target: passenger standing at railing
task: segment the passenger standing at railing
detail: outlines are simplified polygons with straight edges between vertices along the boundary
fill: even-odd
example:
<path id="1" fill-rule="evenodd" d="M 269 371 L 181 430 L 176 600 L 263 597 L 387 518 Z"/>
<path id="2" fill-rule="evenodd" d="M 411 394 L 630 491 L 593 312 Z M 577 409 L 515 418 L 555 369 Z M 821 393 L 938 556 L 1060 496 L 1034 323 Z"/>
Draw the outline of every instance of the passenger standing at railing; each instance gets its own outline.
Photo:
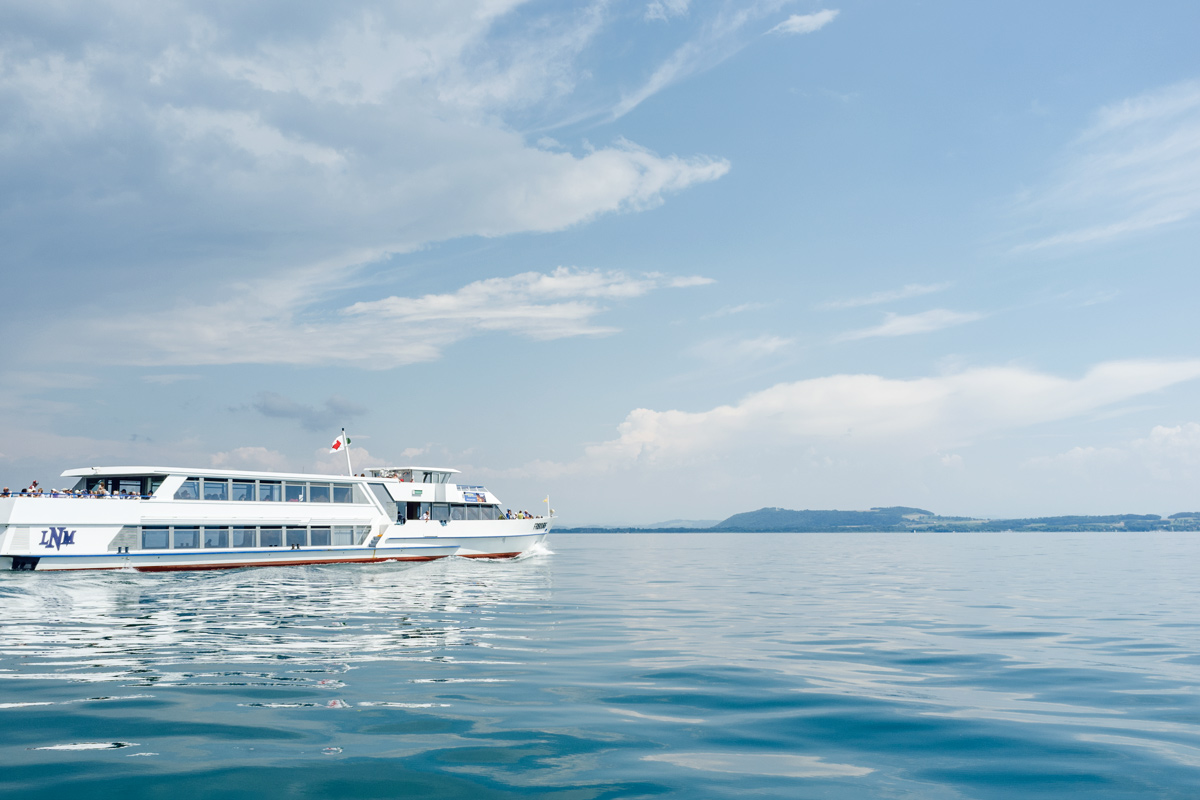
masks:
<path id="1" fill-rule="evenodd" d="M 0 497 L 10 497 L 11 495 L 10 491 L 8 487 L 3 487 L 3 489 L 0 493 Z"/>

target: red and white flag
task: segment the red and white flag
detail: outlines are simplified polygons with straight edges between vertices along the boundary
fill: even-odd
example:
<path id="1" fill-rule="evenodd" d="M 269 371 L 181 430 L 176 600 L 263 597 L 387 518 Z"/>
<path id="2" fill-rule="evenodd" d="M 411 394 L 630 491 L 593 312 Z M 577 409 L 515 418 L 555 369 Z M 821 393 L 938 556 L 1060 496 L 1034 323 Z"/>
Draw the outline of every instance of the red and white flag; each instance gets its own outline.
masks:
<path id="1" fill-rule="evenodd" d="M 344 444 L 344 434 L 338 436 L 338 437 L 335 441 L 331 446 L 330 453 L 334 453 L 339 451 L 343 448 Z"/>

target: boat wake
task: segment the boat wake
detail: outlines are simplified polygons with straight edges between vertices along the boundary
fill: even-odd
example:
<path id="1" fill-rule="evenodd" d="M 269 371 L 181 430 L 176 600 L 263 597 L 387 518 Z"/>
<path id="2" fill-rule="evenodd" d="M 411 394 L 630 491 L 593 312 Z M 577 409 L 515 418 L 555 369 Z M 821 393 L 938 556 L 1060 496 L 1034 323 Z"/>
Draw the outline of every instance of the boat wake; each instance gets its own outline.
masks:
<path id="1" fill-rule="evenodd" d="M 543 541 L 535 544 L 526 551 L 512 560 L 519 561 L 541 556 L 545 556 L 554 555 L 554 551 L 551 550 L 547 544 Z"/>

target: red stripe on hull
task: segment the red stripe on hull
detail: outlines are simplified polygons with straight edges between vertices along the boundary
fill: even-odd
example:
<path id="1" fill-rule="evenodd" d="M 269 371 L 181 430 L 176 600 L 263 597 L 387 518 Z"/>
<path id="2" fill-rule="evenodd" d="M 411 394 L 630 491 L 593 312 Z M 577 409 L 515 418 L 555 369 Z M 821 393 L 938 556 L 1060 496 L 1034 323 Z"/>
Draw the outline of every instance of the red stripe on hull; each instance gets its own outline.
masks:
<path id="1" fill-rule="evenodd" d="M 470 558 L 508 559 L 516 557 L 520 555 L 520 551 L 515 552 L 488 554 L 459 554 L 459 557 Z"/>

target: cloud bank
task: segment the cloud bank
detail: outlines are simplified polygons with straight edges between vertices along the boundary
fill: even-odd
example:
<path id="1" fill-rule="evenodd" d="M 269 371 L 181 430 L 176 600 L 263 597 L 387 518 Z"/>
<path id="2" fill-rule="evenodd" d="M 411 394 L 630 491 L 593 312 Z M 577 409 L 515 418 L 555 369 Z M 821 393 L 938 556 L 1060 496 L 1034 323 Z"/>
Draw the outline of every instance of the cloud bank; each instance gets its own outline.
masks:
<path id="1" fill-rule="evenodd" d="M 702 276 L 631 275 L 620 271 L 583 270 L 561 267 L 549 273 L 530 272 L 472 282 L 453 292 L 415 297 L 391 296 L 327 310 L 326 299 L 337 279 L 320 269 L 291 276 L 285 284 L 273 279 L 232 286 L 227 300 L 183 304 L 163 311 L 82 321 L 71 332 L 74 344 L 61 350 L 97 362 L 146 366 L 248 364 L 335 365 L 380 369 L 436 360 L 452 343 L 488 333 L 505 333 L 541 340 L 612 334 L 617 329 L 592 322 L 609 304 L 640 297 L 654 290 L 688 288 L 713 283 Z M 304 420 L 328 417 L 327 411 L 288 406 L 272 400 L 260 412 Z M 113 337 L 147 343 L 142 347 L 127 350 L 104 347 Z"/>
<path id="2" fill-rule="evenodd" d="M 592 470 L 717 461 L 735 452 L 751 458 L 816 442 L 881 445 L 902 443 L 928 453 L 959 447 L 983 435 L 1072 418 L 1200 376 L 1200 360 L 1179 361 L 1118 361 L 1099 364 L 1077 379 L 1064 378 L 1015 367 L 980 367 L 951 375 L 903 380 L 867 374 L 830 376 L 780 384 L 749 395 L 737 403 L 697 412 L 636 409 L 619 425 L 617 438 L 586 448 L 586 457 L 572 468 Z"/>
<path id="3" fill-rule="evenodd" d="M 359 1 L 266 15 L 241 6 L 182 2 L 159 6 L 101 0 L 68 12 L 53 3 L 0 11 L 0 213 L 0 236 L 8 245 L 2 258 L 15 275 L 72 276 L 104 293 L 119 285 L 140 290 L 149 273 L 157 284 L 204 287 L 218 280 L 353 263 L 460 236 L 560 230 L 603 214 L 651 208 L 672 193 L 722 176 L 730 166 L 719 157 L 660 155 L 625 140 L 571 152 L 532 145 L 511 121 L 570 95 L 585 67 L 577 63 L 603 25 L 602 4 L 571 10 L 531 9 L 516 0 L 474 0 L 412 5 Z"/>

